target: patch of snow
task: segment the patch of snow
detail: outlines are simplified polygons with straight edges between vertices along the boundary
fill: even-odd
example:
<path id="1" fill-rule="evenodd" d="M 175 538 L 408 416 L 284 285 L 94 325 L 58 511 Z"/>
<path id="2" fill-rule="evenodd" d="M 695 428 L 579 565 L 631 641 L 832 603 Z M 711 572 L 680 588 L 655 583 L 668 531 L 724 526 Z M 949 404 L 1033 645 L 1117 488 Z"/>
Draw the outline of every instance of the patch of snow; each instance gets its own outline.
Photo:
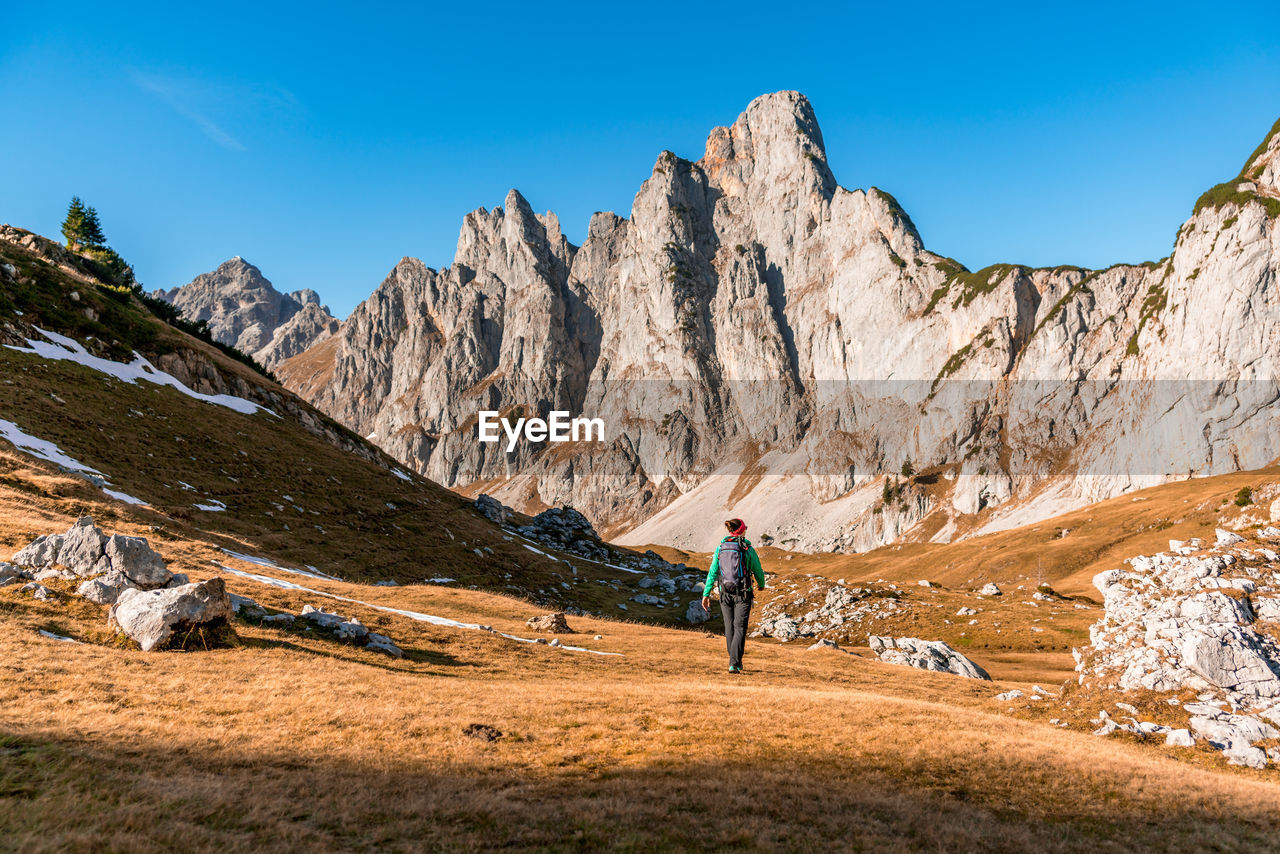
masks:
<path id="1" fill-rule="evenodd" d="M 208 499 L 208 503 L 197 503 L 193 505 L 194 508 L 200 510 L 208 512 L 224 512 L 226 509 L 226 505 L 219 501 L 212 499 Z"/>
<path id="2" fill-rule="evenodd" d="M 411 481 L 412 479 L 410 475 L 404 471 L 394 467 L 391 471 L 392 474 L 398 478 L 407 481 Z"/>
<path id="3" fill-rule="evenodd" d="M 451 583 L 455 583 L 456 579 L 445 577 L 434 577 L 425 580 L 426 583 L 442 584 Z"/>
<path id="4" fill-rule="evenodd" d="M 53 443 L 27 434 L 12 422 L 0 418 L 0 437 L 10 442 L 17 450 L 58 466 L 64 470 L 91 477 L 85 477 L 110 497 L 135 506 L 148 506 L 147 502 L 119 491 L 108 488 L 109 482 L 101 472 L 77 461 L 65 454 Z"/>
<path id="5" fill-rule="evenodd" d="M 530 551 L 538 554 L 548 558 L 556 562 L 558 559 L 543 551 L 528 544 L 524 544 L 524 547 Z"/>
<path id="6" fill-rule="evenodd" d="M 310 565 L 305 570 L 281 566 L 268 559 L 240 553 L 223 548 L 223 552 L 229 556 L 242 561 L 267 568 L 274 569 L 284 572 L 323 580 L 342 581 L 339 577 L 327 574 Z"/>
<path id="7" fill-rule="evenodd" d="M 110 489 L 102 486 L 102 491 L 109 496 L 125 503 L 138 506 L 149 506 L 147 502 L 122 492 Z"/>
<path id="8" fill-rule="evenodd" d="M 24 432 L 13 422 L 0 419 L 0 436 L 15 446 L 18 450 L 71 471 L 98 474 L 102 473 L 71 458 L 62 452 L 51 442 L 34 437 Z"/>
<path id="9" fill-rule="evenodd" d="M 74 643 L 79 644 L 80 642 L 72 638 L 56 634 L 45 630 L 41 629 L 37 631 L 41 636 L 58 641 Z"/>
<path id="10" fill-rule="evenodd" d="M 154 384 L 172 387 L 186 396 L 208 403 L 222 406 L 244 414 L 253 414 L 260 410 L 278 418 L 271 410 L 242 398 L 224 394 L 212 395 L 196 392 L 169 374 L 157 369 L 135 351 L 132 363 L 122 363 L 100 358 L 88 353 L 80 343 L 72 339 L 37 327 L 37 331 L 49 341 L 34 341 L 27 338 L 27 348 L 6 345 L 9 349 L 58 361 L 71 361 L 123 381 L 134 384 L 141 379 Z"/>
<path id="11" fill-rule="evenodd" d="M 191 491 L 197 491 L 194 487 L 187 483 L 179 480 L 178 483 L 184 490 Z"/>

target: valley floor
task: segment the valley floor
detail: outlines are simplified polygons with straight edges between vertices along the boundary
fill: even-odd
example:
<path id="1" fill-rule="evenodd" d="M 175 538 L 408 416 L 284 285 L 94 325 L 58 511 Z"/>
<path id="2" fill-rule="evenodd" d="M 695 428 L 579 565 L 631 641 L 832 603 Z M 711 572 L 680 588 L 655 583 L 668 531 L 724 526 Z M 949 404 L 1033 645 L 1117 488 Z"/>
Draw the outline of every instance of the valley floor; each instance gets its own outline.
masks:
<path id="1" fill-rule="evenodd" d="M 0 814 L 6 850 L 470 850 L 815 850 L 1273 850 L 1280 823 L 1270 774 L 1227 767 L 1213 754 L 1091 736 L 1083 723 L 1059 730 L 1033 709 L 1011 713 L 993 695 L 1021 682 L 988 683 L 890 666 L 855 654 L 752 641 L 745 676 L 724 673 L 723 639 L 703 633 L 578 617 L 564 642 L 623 655 L 599 656 L 426 623 L 361 607 L 336 607 L 393 636 L 408 655 L 399 661 L 303 633 L 237 623 L 238 640 L 228 648 L 147 654 L 111 646 L 102 635 L 102 610 L 79 599 L 35 602 L 10 587 L 0 590 Z M 260 572 L 363 601 L 483 623 L 527 638 L 528 603 L 489 594 L 428 586 L 379 587 L 295 578 L 259 568 Z M 227 576 L 232 589 L 279 609 L 334 602 Z M 207 578 L 211 548 L 191 542 L 166 545 L 175 568 Z M 1021 680 L 1061 674 L 1062 662 L 1018 661 L 1009 668 Z M 466 734 L 473 723 L 502 733 L 492 741 Z M 91 643 L 73 644 L 39 635 L 40 628 Z"/>

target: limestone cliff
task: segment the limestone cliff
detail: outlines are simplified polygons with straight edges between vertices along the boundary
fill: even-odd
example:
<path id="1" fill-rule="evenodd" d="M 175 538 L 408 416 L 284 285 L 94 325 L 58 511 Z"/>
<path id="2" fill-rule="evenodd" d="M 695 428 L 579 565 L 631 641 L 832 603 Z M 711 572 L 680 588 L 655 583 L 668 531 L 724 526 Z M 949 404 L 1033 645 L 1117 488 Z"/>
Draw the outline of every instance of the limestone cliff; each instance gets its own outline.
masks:
<path id="1" fill-rule="evenodd" d="M 663 151 L 636 196 L 629 219 L 596 213 L 581 248 L 565 240 L 554 214 L 536 215 L 514 190 L 502 208 L 465 217 L 453 266 L 438 271 L 406 257 L 332 338 L 280 367 L 286 384 L 428 477 L 465 490 L 493 492 L 526 510 L 568 502 L 621 540 L 704 547 L 724 514 L 748 515 L 774 542 L 801 548 L 863 549 L 904 538 L 948 539 L 979 528 L 1013 524 L 1164 479 L 1264 465 L 1280 455 L 1277 425 L 1280 238 L 1276 131 L 1251 157 L 1240 177 L 1205 193 L 1166 260 L 1099 270 L 1000 265 L 974 272 L 928 250 L 902 207 L 883 190 L 845 190 L 831 174 L 814 110 L 798 92 L 758 97 L 730 127 L 713 129 L 696 163 Z M 511 453 L 476 441 L 476 412 L 483 409 L 544 414 L 556 408 L 603 418 L 610 430 L 602 446 L 522 445 Z"/>

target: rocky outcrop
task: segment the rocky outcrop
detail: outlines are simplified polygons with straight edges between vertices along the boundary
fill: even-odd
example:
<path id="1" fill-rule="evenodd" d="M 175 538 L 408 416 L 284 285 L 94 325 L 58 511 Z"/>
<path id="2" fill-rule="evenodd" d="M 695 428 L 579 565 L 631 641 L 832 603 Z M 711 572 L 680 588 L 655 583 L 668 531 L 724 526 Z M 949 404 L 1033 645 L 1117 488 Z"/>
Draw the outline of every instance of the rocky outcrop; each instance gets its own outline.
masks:
<path id="1" fill-rule="evenodd" d="M 336 640 L 356 643 L 372 651 L 376 651 L 398 658 L 403 657 L 404 653 L 388 636 L 372 632 L 356 617 L 346 617 L 309 605 L 304 605 L 299 617 L 311 627 L 328 633 Z"/>
<path id="2" fill-rule="evenodd" d="M 169 572 L 162 557 L 150 547 L 146 539 L 115 534 L 108 536 L 95 526 L 91 517 L 86 516 L 79 519 L 66 533 L 41 536 L 13 556 L 13 564 L 46 574 L 53 573 L 69 580 L 84 578 L 76 593 L 98 604 L 113 604 L 125 589 L 154 589 L 186 582 L 186 577 Z"/>
<path id="3" fill-rule="evenodd" d="M 535 631 L 557 634 L 574 633 L 569 626 L 563 612 L 535 616 L 526 621 L 526 626 Z"/>
<path id="4" fill-rule="evenodd" d="M 804 550 L 865 549 L 908 536 L 935 513 L 949 518 L 926 529 L 946 540 L 959 518 L 1023 505 L 1023 519 L 1040 517 L 1166 479 L 1262 466 L 1280 455 L 1280 431 L 1274 430 L 1280 391 L 1280 304 L 1268 295 L 1280 271 L 1280 195 L 1274 179 L 1278 137 L 1273 135 L 1235 181 L 1206 195 L 1179 233 L 1171 258 L 1097 271 L 1002 264 L 973 272 L 927 249 L 907 213 L 884 191 L 841 188 L 827 164 L 822 134 L 809 102 L 795 91 L 758 97 L 731 126 L 713 129 L 696 163 L 664 151 L 636 196 L 629 219 L 597 213 L 580 248 L 566 241 L 554 214 L 538 214 L 513 190 L 502 208 L 468 214 L 461 228 L 454 265 L 438 271 L 406 257 L 331 339 L 280 367 L 288 385 L 416 470 L 449 486 L 475 486 L 524 510 L 570 503 L 622 543 L 664 542 L 703 550 L 721 518 L 742 514 L 777 542 Z M 544 416 L 556 409 L 603 419 L 603 442 L 506 446 L 477 442 L 477 411 Z"/>
<path id="5" fill-rule="evenodd" d="M 340 324 L 320 301 L 315 291 L 307 289 L 285 294 L 278 292 L 256 266 L 238 256 L 225 262 L 212 272 L 201 274 L 184 286 L 155 291 L 152 295 L 174 304 L 189 321 L 207 323 L 214 340 L 235 347 L 269 368 L 302 352 L 314 344 L 336 333 Z"/>
<path id="6" fill-rule="evenodd" d="M 154 590 L 126 589 L 121 592 L 109 613 L 109 625 L 118 630 L 137 643 L 144 652 L 162 648 L 178 630 L 211 627 L 230 621 L 233 611 L 223 580 L 215 577 L 207 581 L 187 584 L 170 589 Z"/>
<path id="7" fill-rule="evenodd" d="M 1128 559 L 1128 568 L 1110 570 L 1095 577 L 1094 584 L 1104 597 L 1105 615 L 1090 631 L 1090 647 L 1075 651 L 1079 684 L 1100 690 L 1156 692 L 1186 713 L 1189 732 L 1221 749 L 1230 761 L 1259 767 L 1280 760 L 1280 750 L 1254 747 L 1256 741 L 1280 737 L 1280 653 L 1275 631 L 1280 625 L 1280 530 L 1269 528 L 1261 532 L 1262 542 L 1246 540 L 1231 532 L 1219 530 L 1215 545 L 1202 549 L 1200 541 L 1171 542 L 1171 551 Z M 1099 719 L 1099 735 L 1122 729 L 1139 732 L 1145 724 L 1137 720 L 1124 724 Z M 1196 702 L 1185 702 L 1187 694 L 1195 694 Z"/>
<path id="8" fill-rule="evenodd" d="M 990 677 L 985 670 L 941 641 L 927 641 L 914 638 L 898 638 L 869 636 L 869 645 L 881 661 L 933 671 L 951 673 L 965 677 L 990 681 Z"/>

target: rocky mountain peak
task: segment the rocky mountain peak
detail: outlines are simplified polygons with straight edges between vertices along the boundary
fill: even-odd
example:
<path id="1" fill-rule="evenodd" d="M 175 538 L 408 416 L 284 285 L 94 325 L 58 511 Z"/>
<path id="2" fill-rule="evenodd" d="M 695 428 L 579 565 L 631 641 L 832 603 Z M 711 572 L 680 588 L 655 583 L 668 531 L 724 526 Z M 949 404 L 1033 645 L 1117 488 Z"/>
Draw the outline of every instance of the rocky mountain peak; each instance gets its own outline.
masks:
<path id="1" fill-rule="evenodd" d="M 829 196 L 837 184 L 827 164 L 824 140 L 814 111 L 806 96 L 794 91 L 782 91 L 756 97 L 731 126 L 714 128 L 708 136 L 704 157 L 699 163 L 710 179 L 730 195 L 742 195 L 749 185 L 780 181 L 790 185 L 800 184 L 817 189 Z"/>
<path id="2" fill-rule="evenodd" d="M 1203 388 L 1207 403 L 1185 406 L 1152 431 L 1168 404 L 1137 378 L 1236 377 L 1272 364 L 1280 311 L 1268 296 L 1280 256 L 1272 214 L 1276 134 L 1250 157 L 1250 172 L 1208 192 L 1169 260 L 1095 271 L 999 264 L 977 271 L 926 250 L 910 218 L 888 192 L 842 189 L 832 175 L 813 107 L 799 92 L 778 92 L 755 99 L 731 124 L 711 131 L 703 158 L 695 163 L 664 151 L 635 197 L 629 218 L 597 213 L 580 250 L 565 239 L 554 214 L 539 215 L 513 190 L 502 207 L 470 213 L 460 229 L 456 267 L 438 273 L 399 268 L 346 322 L 337 340 L 298 362 L 311 401 L 415 469 L 450 486 L 496 485 L 497 496 L 524 507 L 569 503 L 625 541 L 700 547 L 725 513 L 761 516 L 771 537 L 805 549 L 865 549 L 913 535 L 949 539 L 995 519 L 994 508 L 1038 515 L 1188 474 L 1262 466 L 1280 454 L 1271 425 L 1276 395 L 1267 382 L 1228 393 Z M 500 450 L 475 442 L 475 412 L 517 406 L 543 415 L 555 408 L 602 419 L 615 430 L 603 447 Z M 1037 493 L 1058 471 L 1089 472 L 1056 492 Z M 898 479 L 906 461 L 930 474 L 928 485 Z M 762 474 L 797 472 L 799 478 L 740 480 L 743 464 Z"/>
<path id="3" fill-rule="evenodd" d="M 482 207 L 466 215 L 460 229 L 454 263 L 473 271 L 511 271 L 527 267 L 537 268 L 541 276 L 562 282 L 567 279 L 569 267 L 576 249 L 563 235 L 558 218 L 551 212 L 538 216 L 520 192 L 512 188 L 505 197 L 504 206 L 488 210 Z M 528 280 L 525 276 L 498 276 L 510 286 L 519 287 Z"/>
<path id="4" fill-rule="evenodd" d="M 213 271 L 199 275 L 188 284 L 168 290 L 157 290 L 153 295 L 174 304 L 188 320 L 206 322 L 215 339 L 254 357 L 265 366 L 272 367 L 285 359 L 297 354 L 337 330 L 338 323 L 313 289 L 303 289 L 286 295 L 279 292 L 257 267 L 240 256 L 234 256 L 221 264 Z"/>

